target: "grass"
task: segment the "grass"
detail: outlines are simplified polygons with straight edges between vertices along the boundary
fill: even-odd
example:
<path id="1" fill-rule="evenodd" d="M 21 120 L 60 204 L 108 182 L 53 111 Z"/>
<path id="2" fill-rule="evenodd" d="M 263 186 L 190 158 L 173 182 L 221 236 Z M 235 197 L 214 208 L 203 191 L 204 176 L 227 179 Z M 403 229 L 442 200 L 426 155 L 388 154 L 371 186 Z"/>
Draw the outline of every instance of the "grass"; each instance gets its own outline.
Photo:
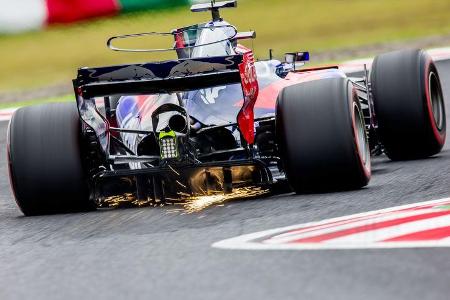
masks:
<path id="1" fill-rule="evenodd" d="M 450 34 L 450 0 L 379 0 L 375 1 L 361 0 L 241 0 L 238 9 L 222 11 L 225 19 L 236 25 L 243 31 L 250 29 L 257 30 L 257 38 L 254 43 L 257 57 L 266 57 L 269 48 L 273 48 L 279 55 L 287 51 L 300 50 L 320 51 L 385 42 L 412 39 L 429 35 Z M 145 61 L 168 58 L 146 54 L 119 53 L 108 50 L 105 46 L 106 39 L 113 35 L 138 32 L 155 31 L 167 31 L 177 27 L 204 21 L 210 17 L 206 13 L 196 14 L 191 13 L 185 8 L 179 8 L 164 11 L 125 15 L 111 19 L 105 19 L 78 24 L 74 26 L 57 26 L 41 32 L 35 32 L 12 36 L 0 36 L 0 92 L 25 89 L 70 81 L 75 75 L 78 67 Z M 152 43 L 152 47 L 167 46 L 167 41 L 157 40 Z"/>
<path id="2" fill-rule="evenodd" d="M 64 96 L 53 97 L 45 98 L 40 98 L 27 101 L 22 101 L 6 103 L 1 103 L 0 101 L 0 109 L 14 108 L 27 106 L 37 104 L 49 103 L 60 102 L 66 102 L 75 101 L 75 99 L 73 95 L 66 95 Z"/>

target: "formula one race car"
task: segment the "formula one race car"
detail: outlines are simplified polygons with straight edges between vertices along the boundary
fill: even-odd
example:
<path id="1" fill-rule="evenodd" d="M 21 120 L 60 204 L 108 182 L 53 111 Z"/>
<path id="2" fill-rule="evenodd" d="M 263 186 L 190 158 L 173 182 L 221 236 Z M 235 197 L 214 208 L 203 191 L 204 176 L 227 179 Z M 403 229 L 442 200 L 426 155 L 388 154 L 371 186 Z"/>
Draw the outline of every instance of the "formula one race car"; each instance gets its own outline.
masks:
<path id="1" fill-rule="evenodd" d="M 79 69 L 77 78 L 73 82 L 77 103 L 46 104 L 19 109 L 12 118 L 8 133 L 8 151 L 11 183 L 17 203 L 25 215 L 80 211 L 94 208 L 104 199 L 116 194 L 127 194 L 139 199 L 161 203 L 191 195 L 200 195 L 219 191 L 226 194 L 245 186 L 266 187 L 287 182 L 294 192 L 356 189 L 367 185 L 371 176 L 371 155 L 385 153 L 392 161 L 423 158 L 439 153 L 445 143 L 446 125 L 444 102 L 438 72 L 429 55 L 421 50 L 398 51 L 376 57 L 370 73 L 366 70 L 360 79 L 348 77 L 337 67 L 301 68 L 309 58 L 309 52 L 296 52 L 285 54 L 284 62 L 272 58 L 256 61 L 251 50 L 237 43 L 241 40 L 255 38 L 255 32 L 240 32 L 220 17 L 220 9 L 237 7 L 237 0 L 193 5 L 192 12 L 212 11 L 212 21 L 173 30 L 169 33 L 145 33 L 113 37 L 107 42 L 111 50 L 141 52 L 175 51 L 178 56 L 176 60 L 104 67 Z M 153 35 L 172 36 L 175 44 L 168 49 L 139 49 L 121 48 L 116 44 L 124 39 Z"/>

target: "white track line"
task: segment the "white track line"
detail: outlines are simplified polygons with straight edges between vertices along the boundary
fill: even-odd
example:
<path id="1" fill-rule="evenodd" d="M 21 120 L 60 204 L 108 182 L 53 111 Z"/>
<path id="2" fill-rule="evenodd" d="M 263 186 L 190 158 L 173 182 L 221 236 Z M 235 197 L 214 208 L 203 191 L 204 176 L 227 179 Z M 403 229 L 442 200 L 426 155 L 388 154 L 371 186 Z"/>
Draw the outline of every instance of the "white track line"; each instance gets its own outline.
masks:
<path id="1" fill-rule="evenodd" d="M 364 64 L 368 69 L 372 66 L 373 58 L 361 58 L 363 59 L 350 60 L 339 64 L 340 69 L 346 73 L 350 73 L 359 72 L 364 70 Z M 430 49 L 426 51 L 430 54 L 434 61 L 441 61 L 450 59 L 450 47 L 446 47 L 440 48 Z"/>
<path id="2" fill-rule="evenodd" d="M 9 121 L 11 119 L 12 115 L 18 108 L 7 108 L 9 109 L 4 109 L 0 110 L 0 121 Z"/>

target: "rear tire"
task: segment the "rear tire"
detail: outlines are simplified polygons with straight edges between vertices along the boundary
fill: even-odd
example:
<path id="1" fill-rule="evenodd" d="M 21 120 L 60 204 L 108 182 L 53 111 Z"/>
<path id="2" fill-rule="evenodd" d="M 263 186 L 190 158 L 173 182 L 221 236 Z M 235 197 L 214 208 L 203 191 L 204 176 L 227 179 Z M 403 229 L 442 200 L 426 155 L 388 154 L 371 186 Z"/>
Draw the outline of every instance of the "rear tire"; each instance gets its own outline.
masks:
<path id="1" fill-rule="evenodd" d="M 440 152 L 444 145 L 446 137 L 446 120 L 444 100 L 438 72 L 430 56 L 424 50 L 407 50 L 388 53 L 376 57 L 373 64 L 370 78 L 376 116 L 378 123 L 378 133 L 386 154 L 391 160 L 400 160 L 425 158 Z"/>
<path id="2" fill-rule="evenodd" d="M 367 185 L 370 179 L 371 172 L 370 163 L 370 153 L 364 121 L 359 101 L 352 83 L 346 78 L 330 78 L 303 83 L 285 88 L 280 94 L 277 101 L 276 114 L 276 127 L 278 144 L 280 148 L 282 161 L 289 183 L 295 192 L 336 190 L 347 189 L 356 189 Z"/>
<path id="3" fill-rule="evenodd" d="M 9 125 L 8 134 L 8 153 L 10 177 L 11 184 L 17 204 L 25 215 L 34 215 L 86 211 L 94 208 L 93 203 L 89 201 L 89 195 L 87 183 L 85 179 L 81 157 L 80 140 L 80 123 L 77 108 L 74 103 L 54 103 L 21 108 L 15 112 Z"/>

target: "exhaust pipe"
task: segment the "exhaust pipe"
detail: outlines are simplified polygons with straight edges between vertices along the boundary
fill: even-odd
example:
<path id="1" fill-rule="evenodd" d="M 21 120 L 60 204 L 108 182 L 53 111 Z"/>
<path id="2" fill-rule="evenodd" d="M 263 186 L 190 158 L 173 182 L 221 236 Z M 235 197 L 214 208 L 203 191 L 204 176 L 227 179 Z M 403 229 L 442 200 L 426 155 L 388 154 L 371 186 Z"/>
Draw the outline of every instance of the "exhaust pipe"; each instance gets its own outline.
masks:
<path id="1" fill-rule="evenodd" d="M 170 129 L 176 132 L 183 133 L 187 131 L 187 122 L 185 117 L 179 114 L 174 114 L 174 115 L 170 117 L 169 122 L 168 124 Z"/>

